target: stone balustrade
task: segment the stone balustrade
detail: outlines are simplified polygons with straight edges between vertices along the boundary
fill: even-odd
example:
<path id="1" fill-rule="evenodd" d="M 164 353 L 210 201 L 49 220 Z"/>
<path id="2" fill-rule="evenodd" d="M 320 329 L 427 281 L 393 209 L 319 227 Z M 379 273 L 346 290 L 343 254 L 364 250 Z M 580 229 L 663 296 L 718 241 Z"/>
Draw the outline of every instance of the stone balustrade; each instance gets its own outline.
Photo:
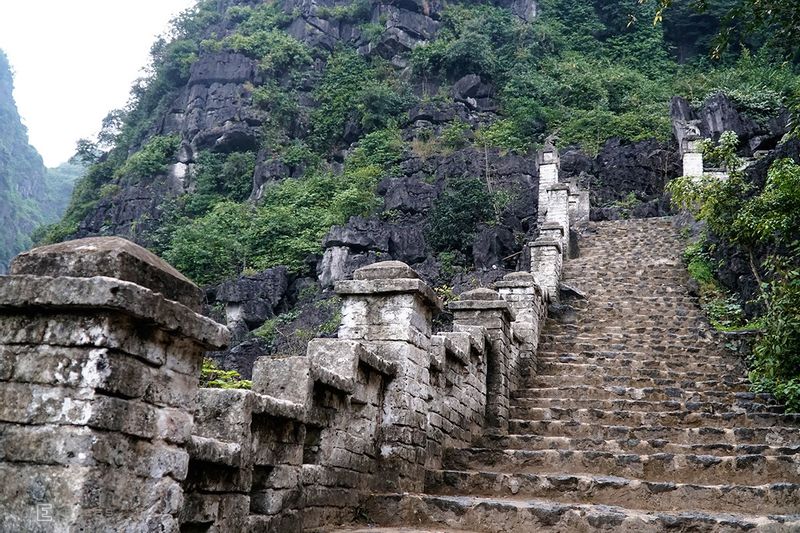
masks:
<path id="1" fill-rule="evenodd" d="M 539 200 L 538 208 L 539 234 L 536 240 L 530 244 L 531 272 L 543 291 L 544 298 L 548 301 L 558 302 L 559 296 L 559 286 L 563 261 L 577 253 L 573 246 L 574 235 L 588 224 L 590 204 L 588 191 L 581 191 L 574 185 L 558 182 L 559 166 L 559 158 L 556 148 L 549 144 L 539 156 Z"/>
<path id="2" fill-rule="evenodd" d="M 535 356 L 548 302 L 557 297 L 560 272 L 571 225 L 583 215 L 575 192 L 554 182 L 544 192 L 548 199 L 542 235 L 532 246 L 532 273 L 512 273 L 492 289 L 474 289 L 448 305 L 453 314 L 453 331 L 434 333 L 432 323 L 444 304 L 407 264 L 391 261 L 360 268 L 352 280 L 337 282 L 336 291 L 342 299 L 342 322 L 337 338 L 311 340 L 305 356 L 259 358 L 253 370 L 253 390 L 198 389 L 203 352 L 225 346 L 228 330 L 199 314 L 203 293 L 163 261 L 130 242 L 115 238 L 87 239 L 36 249 L 15 259 L 10 276 L 0 277 L 0 470 L 0 531 L 258 531 L 297 532 L 350 522 L 369 494 L 423 491 L 427 470 L 441 468 L 445 449 L 468 447 L 486 434 L 502 434 L 508 429 L 510 396 L 518 384 L 522 367 L 535 368 Z"/>
<path id="3" fill-rule="evenodd" d="M 145 250 L 119 238 L 82 239 L 32 251 L 16 258 L 9 269 L 12 275 L 0 277 L 0 479 L 0 531 L 177 531 L 190 455 L 195 399 L 204 351 L 225 346 L 228 330 L 197 313 L 202 303 L 202 292 L 170 266 Z"/>

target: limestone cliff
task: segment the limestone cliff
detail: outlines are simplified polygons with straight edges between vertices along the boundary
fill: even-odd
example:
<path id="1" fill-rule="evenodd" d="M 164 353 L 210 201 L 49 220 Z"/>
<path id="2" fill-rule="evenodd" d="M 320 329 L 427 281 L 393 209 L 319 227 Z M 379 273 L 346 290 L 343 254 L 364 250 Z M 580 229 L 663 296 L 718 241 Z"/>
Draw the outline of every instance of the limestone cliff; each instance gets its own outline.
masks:
<path id="1" fill-rule="evenodd" d="M 27 130 L 21 121 L 13 96 L 13 78 L 10 65 L 4 52 L 0 49 L 0 228 L 0 273 L 4 273 L 10 259 L 31 246 L 31 234 L 39 225 L 57 220 L 65 209 L 71 187 L 69 178 L 48 173 L 39 154 L 28 142 Z"/>
<path id="2" fill-rule="evenodd" d="M 665 28 L 626 25 L 629 1 L 503 0 L 492 2 L 337 0 L 205 0 L 177 19 L 169 37 L 154 44 L 150 76 L 135 87 L 129 107 L 109 114 L 96 146 L 85 146 L 81 155 L 92 164 L 63 220 L 48 231 L 47 241 L 98 235 L 122 235 L 150 248 L 208 289 L 209 312 L 229 323 L 239 350 L 234 357 L 249 361 L 266 350 L 294 351 L 291 343 L 336 329 L 336 317 L 325 290 L 360 267 L 385 259 L 404 260 L 446 297 L 494 280 L 528 262 L 523 244 L 536 236 L 538 172 L 535 151 L 555 131 L 564 156 L 565 177 L 593 190 L 593 219 L 664 215 L 670 210 L 663 196 L 664 182 L 681 171 L 669 123 L 670 69 L 677 67 Z"/>

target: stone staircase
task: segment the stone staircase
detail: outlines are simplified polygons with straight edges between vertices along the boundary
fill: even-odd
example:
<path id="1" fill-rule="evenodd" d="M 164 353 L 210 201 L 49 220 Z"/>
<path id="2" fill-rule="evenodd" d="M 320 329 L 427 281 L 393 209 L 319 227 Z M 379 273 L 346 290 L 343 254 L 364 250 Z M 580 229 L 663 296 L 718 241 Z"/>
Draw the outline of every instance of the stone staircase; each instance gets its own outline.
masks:
<path id="1" fill-rule="evenodd" d="M 546 322 L 536 368 L 526 367 L 523 387 L 514 393 L 509 434 L 485 437 L 472 448 L 448 450 L 442 469 L 428 472 L 425 494 L 374 495 L 364 511 L 370 523 L 392 526 L 384 531 L 408 531 L 402 527 L 452 528 L 425 531 L 531 532 L 536 531 L 800 531 L 800 434 L 797 415 L 783 415 L 768 397 L 748 392 L 744 368 L 734 356 L 727 354 L 703 316 L 697 301 L 686 293 L 687 274 L 681 260 L 683 244 L 669 218 L 592 223 L 582 242 L 581 257 L 564 263 L 564 281 L 586 293 L 587 299 L 570 302 L 575 311 Z"/>

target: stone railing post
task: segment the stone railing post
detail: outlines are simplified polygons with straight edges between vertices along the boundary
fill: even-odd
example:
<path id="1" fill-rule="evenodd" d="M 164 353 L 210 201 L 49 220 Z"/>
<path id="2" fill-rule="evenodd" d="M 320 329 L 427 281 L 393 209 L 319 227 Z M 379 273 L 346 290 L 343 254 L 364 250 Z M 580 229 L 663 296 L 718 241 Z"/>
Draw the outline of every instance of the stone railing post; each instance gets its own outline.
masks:
<path id="1" fill-rule="evenodd" d="M 569 200 L 569 225 L 570 229 L 580 232 L 587 227 L 590 219 L 590 195 L 589 191 L 579 189 L 578 185 L 570 185 Z M 577 250 L 569 250 L 574 254 Z"/>
<path id="2" fill-rule="evenodd" d="M 565 258 L 569 256 L 569 244 L 570 240 L 569 235 L 570 223 L 569 214 L 569 184 L 555 184 L 548 189 L 548 211 L 543 226 L 556 224 L 562 228 L 560 242 L 562 248 L 562 252 Z M 558 241 L 558 237 L 555 234 L 554 236 Z"/>
<path id="3" fill-rule="evenodd" d="M 502 280 L 494 284 L 500 295 L 508 304 L 516 317 L 512 325 L 515 335 L 521 340 L 520 351 L 520 359 L 534 359 L 536 355 L 542 322 L 545 316 L 546 308 L 542 290 L 536 281 L 533 274 L 526 272 L 515 272 L 505 276 Z"/>
<path id="4" fill-rule="evenodd" d="M 480 288 L 462 294 L 460 299 L 448 304 L 454 315 L 454 330 L 458 331 L 459 326 L 479 326 L 485 328 L 491 341 L 491 349 L 487 359 L 487 384 L 486 421 L 489 429 L 503 433 L 508 429 L 509 411 L 513 377 L 517 374 L 517 368 L 519 353 L 514 343 L 511 325 L 514 315 L 509 305 L 497 292 L 490 289 Z"/>
<path id="5" fill-rule="evenodd" d="M 441 309 L 441 301 L 410 267 L 399 261 L 386 261 L 356 270 L 353 280 L 336 282 L 336 291 L 342 298 L 342 323 L 338 335 L 339 339 L 360 341 L 374 349 L 376 354 L 396 366 L 396 376 L 388 384 L 385 393 L 381 426 L 381 467 L 383 471 L 380 488 L 395 490 L 421 490 L 424 479 L 428 402 L 432 396 L 429 372 L 433 313 Z"/>
<path id="6" fill-rule="evenodd" d="M 561 276 L 561 270 L 563 262 L 562 244 L 558 241 L 540 237 L 534 242 L 530 244 L 531 250 L 531 272 L 542 289 L 546 300 L 556 302 L 559 297 L 559 283 Z"/>
<path id="7" fill-rule="evenodd" d="M 552 144 L 548 144 L 539 154 L 538 158 L 539 168 L 538 216 L 538 221 L 540 225 L 545 221 L 549 210 L 549 189 L 558 183 L 560 162 L 558 153 L 556 149 Z"/>
<path id="8" fill-rule="evenodd" d="M 704 162 L 700 137 L 691 136 L 684 139 L 682 148 L 683 156 L 683 176 L 701 177 L 704 173 Z"/>
<path id="9" fill-rule="evenodd" d="M 119 238 L 90 238 L 39 248 L 18 256 L 11 265 L 11 276 L 0 277 L 0 503 L 0 531 L 179 531 L 178 517 L 183 501 L 182 480 L 186 477 L 189 460 L 187 448 L 193 425 L 192 413 L 204 351 L 225 347 L 229 335 L 226 328 L 198 314 L 204 294 L 173 268 L 139 246 Z"/>

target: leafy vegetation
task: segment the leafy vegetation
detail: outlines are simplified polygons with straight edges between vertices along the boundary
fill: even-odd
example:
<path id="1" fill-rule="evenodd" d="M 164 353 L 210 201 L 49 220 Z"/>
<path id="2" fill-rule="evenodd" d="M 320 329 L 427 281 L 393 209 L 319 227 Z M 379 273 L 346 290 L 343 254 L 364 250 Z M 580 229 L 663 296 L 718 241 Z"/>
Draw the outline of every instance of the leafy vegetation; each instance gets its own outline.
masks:
<path id="1" fill-rule="evenodd" d="M 444 192 L 436 201 L 430 214 L 426 239 L 434 252 L 439 253 L 440 259 L 450 258 L 452 263 L 453 255 L 442 255 L 443 253 L 458 254 L 462 257 L 470 257 L 472 252 L 471 245 L 478 225 L 492 220 L 494 215 L 492 196 L 483 181 L 473 178 L 463 178 L 450 181 Z"/>
<path id="2" fill-rule="evenodd" d="M 203 362 L 201 369 L 201 373 L 199 386 L 203 388 L 238 389 L 246 389 L 248 390 L 252 388 L 252 381 L 242 379 L 240 374 L 234 370 L 227 371 L 220 369 L 214 361 L 206 358 Z"/>
<path id="3" fill-rule="evenodd" d="M 339 50 L 330 57 L 325 74 L 314 92 L 318 105 L 311 115 L 312 130 L 309 143 L 315 148 L 322 151 L 332 148 L 341 141 L 347 124 L 351 122 L 366 133 L 388 126 L 395 117 L 408 110 L 413 100 L 407 87 L 387 74 L 387 70 L 370 66 L 366 60 L 351 50 Z"/>
<path id="4" fill-rule="evenodd" d="M 235 4 L 204 0 L 175 20 L 169 33 L 154 45 L 148 74 L 134 86 L 128 106 L 107 116 L 97 142 L 81 142 L 79 155 L 90 167 L 74 191 L 66 217 L 44 233 L 44 242 L 70 237 L 103 198 L 111 198 L 129 184 L 158 179 L 175 159 L 178 137 L 158 134 L 175 98 L 188 82 L 194 63 L 205 54 L 235 52 L 259 61 L 259 74 L 242 86 L 242 99 L 250 98 L 263 126 L 256 142 L 224 154 L 206 150 L 194 154 L 185 194 L 164 200 L 137 237 L 201 283 L 212 283 L 243 271 L 281 264 L 304 273 L 330 226 L 373 211 L 377 205 L 375 187 L 380 178 L 392 173 L 406 146 L 402 138 L 403 118 L 417 101 L 439 104 L 453 100 L 449 85 L 466 74 L 477 74 L 494 86 L 500 107 L 498 119 L 454 120 L 440 129 L 418 130 L 411 142 L 412 153 L 425 157 L 473 146 L 528 153 L 555 131 L 561 145 L 577 144 L 594 153 L 611 137 L 669 140 L 668 99 L 677 92 L 699 103 L 721 91 L 731 97 L 753 117 L 763 122 L 791 100 L 798 87 L 794 65 L 777 63 L 768 46 L 755 53 L 731 51 L 715 66 L 698 57 L 679 66 L 669 43 L 702 49 L 733 0 L 709 1 L 710 18 L 692 24 L 707 30 L 686 38 L 685 12 L 664 13 L 664 25 L 628 24 L 630 17 L 651 20 L 658 6 L 622 1 L 541 0 L 541 17 L 528 23 L 499 6 L 470 2 L 451 2 L 442 8 L 438 36 L 404 56 L 414 72 L 403 71 L 377 55 L 364 57 L 355 49 L 360 43 L 342 41 L 332 48 L 308 46 L 286 33 L 297 14 L 274 2 Z M 491 223 L 508 198 L 476 179 L 470 184 L 454 181 L 434 210 L 428 242 L 449 268 L 466 262 L 477 223 Z M 388 20 L 371 20 L 372 1 L 360 0 L 344 5 L 316 10 L 320 17 L 351 24 L 376 43 Z M 628 197 L 618 207 L 631 212 L 636 202 Z M 265 168 L 273 172 L 265 184 L 257 175 Z M 447 200 L 461 206 L 467 215 L 445 206 Z M 424 81 L 412 90 L 408 74 Z M 428 79 L 438 92 L 427 95 Z"/>
<path id="5" fill-rule="evenodd" d="M 743 173 L 734 170 L 727 181 L 706 177 L 700 179 L 685 177 L 674 180 L 668 187 L 676 205 L 692 211 L 699 220 L 703 220 L 715 235 L 738 248 L 749 260 L 753 275 L 760 285 L 760 298 L 765 312 L 756 320 L 762 331 L 755 345 L 750 363 L 752 381 L 757 389 L 771 391 L 792 410 L 800 408 L 800 389 L 797 385 L 800 376 L 800 244 L 800 165 L 789 158 L 773 162 L 763 188 L 747 181 Z M 714 148 L 717 157 L 728 164 L 728 168 L 737 168 L 734 151 L 736 144 L 735 136 L 727 135 L 719 146 Z M 697 263 L 697 254 L 690 264 L 690 270 L 697 279 L 704 279 L 711 284 L 713 267 Z M 736 314 L 736 301 L 727 298 L 711 309 L 712 313 Z M 728 328 L 741 324 L 741 316 L 733 316 L 732 323 L 717 320 L 719 327 Z M 763 262 L 758 260 L 759 254 L 767 256 Z"/>
<path id="6" fill-rule="evenodd" d="M 378 205 L 375 190 L 378 180 L 402 155 L 403 144 L 396 128 L 389 128 L 368 134 L 346 161 L 341 175 L 321 170 L 302 179 L 286 180 L 269 188 L 258 206 L 229 200 L 220 201 L 206 214 L 194 219 L 187 216 L 175 222 L 175 231 L 165 252 L 166 259 L 199 283 L 208 283 L 236 275 L 246 268 L 262 269 L 277 265 L 285 265 L 295 272 L 305 272 L 308 268 L 307 257 L 320 251 L 322 237 L 334 225 L 345 223 L 351 216 L 368 214 Z M 189 205 L 197 199 L 189 197 Z"/>
<path id="7" fill-rule="evenodd" d="M 63 166 L 56 169 L 47 170 L 36 150 L 29 145 L 27 131 L 19 116 L 13 96 L 13 78 L 8 60 L 4 52 L 0 49 L 0 222 L 2 226 L 0 233 L 0 273 L 4 273 L 8 262 L 18 253 L 31 247 L 35 229 L 42 224 L 56 221 L 63 212 L 75 179 L 84 169 L 78 167 Z"/>

